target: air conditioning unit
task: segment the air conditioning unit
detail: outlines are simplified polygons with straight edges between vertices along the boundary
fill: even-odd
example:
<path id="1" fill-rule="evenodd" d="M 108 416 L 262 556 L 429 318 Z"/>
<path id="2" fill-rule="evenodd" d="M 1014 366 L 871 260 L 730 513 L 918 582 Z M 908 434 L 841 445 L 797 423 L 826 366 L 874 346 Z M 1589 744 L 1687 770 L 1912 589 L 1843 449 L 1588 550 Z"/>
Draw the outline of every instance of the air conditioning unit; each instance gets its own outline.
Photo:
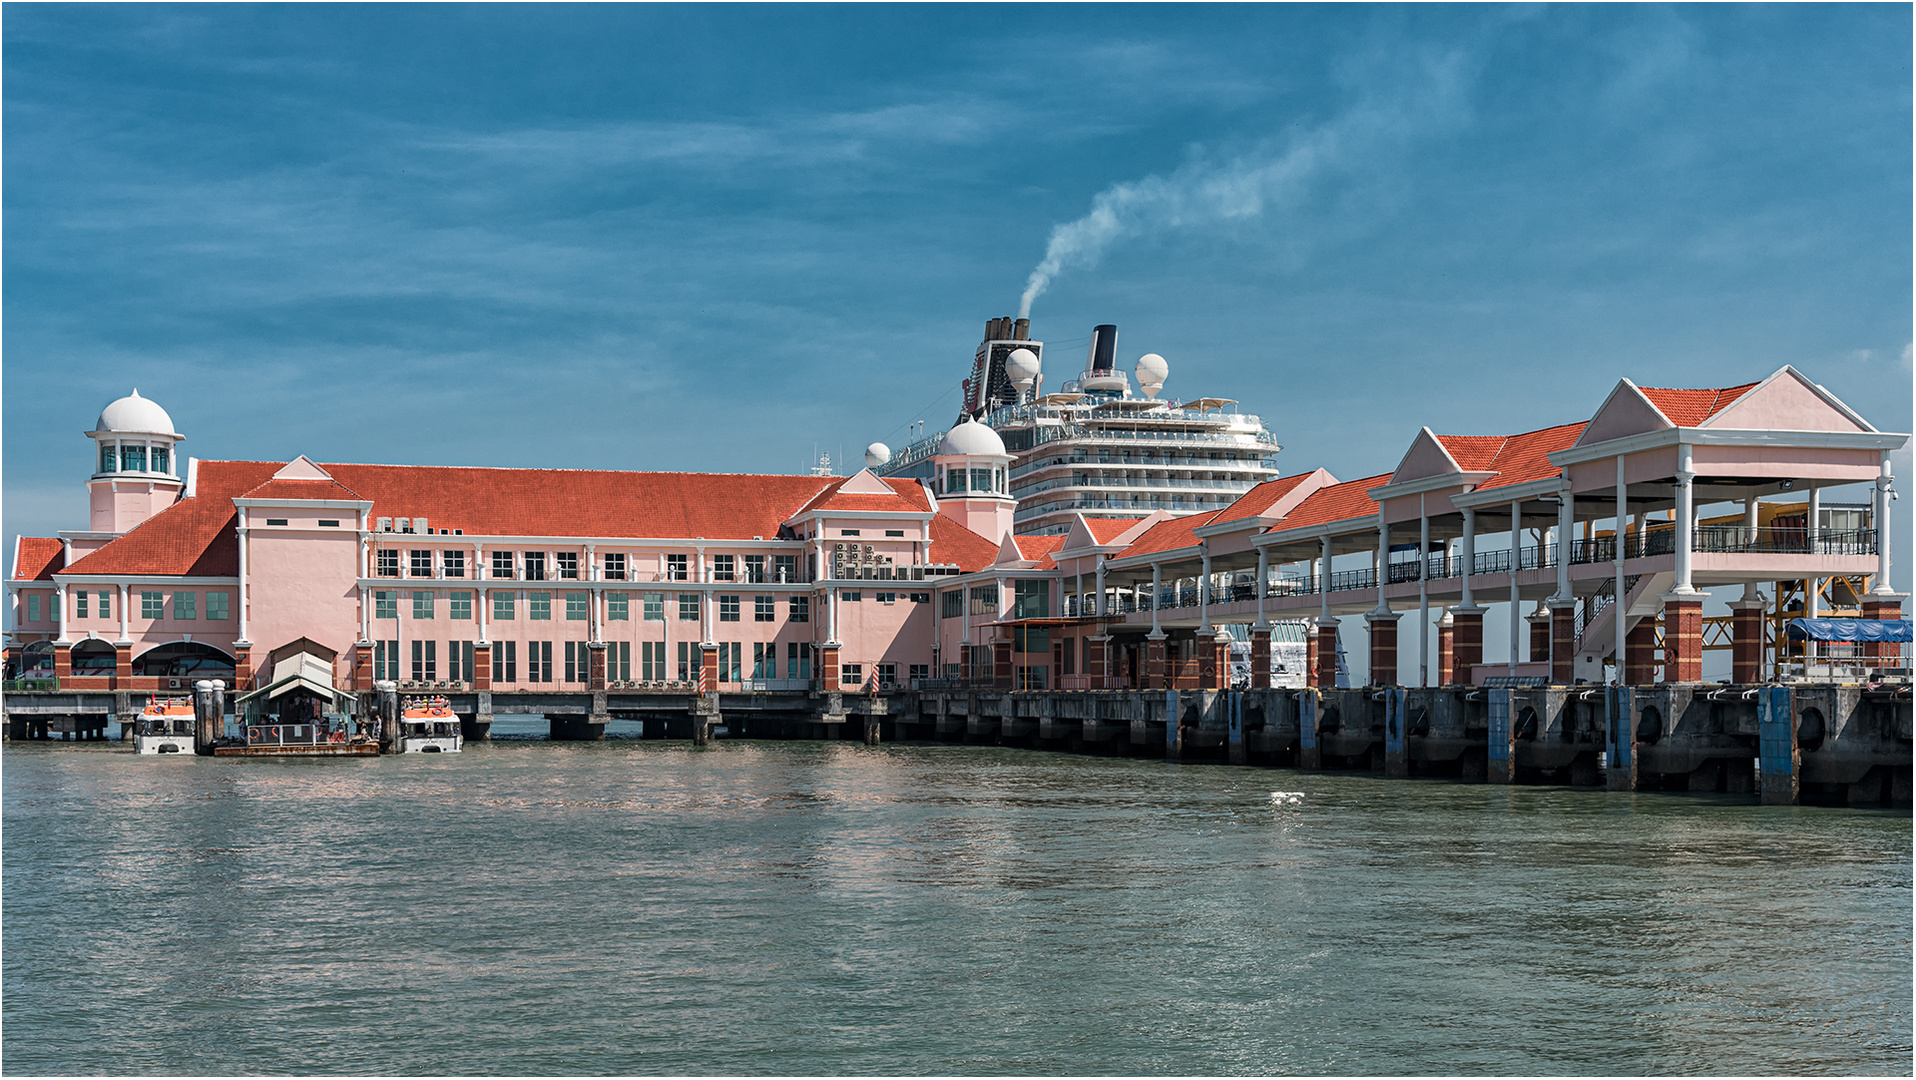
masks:
<path id="1" fill-rule="evenodd" d="M 169 689 L 181 689 L 182 680 L 175 678 L 168 679 Z"/>

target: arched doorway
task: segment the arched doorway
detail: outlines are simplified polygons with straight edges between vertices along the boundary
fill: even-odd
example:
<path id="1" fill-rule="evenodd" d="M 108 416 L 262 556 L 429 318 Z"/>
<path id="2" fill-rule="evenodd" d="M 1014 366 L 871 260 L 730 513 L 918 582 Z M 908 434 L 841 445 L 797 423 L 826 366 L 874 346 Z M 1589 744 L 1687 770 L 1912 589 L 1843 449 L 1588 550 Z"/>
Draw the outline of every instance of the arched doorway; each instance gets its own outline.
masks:
<path id="1" fill-rule="evenodd" d="M 231 686 L 235 673 L 235 661 L 232 656 L 212 646 L 197 642 L 177 642 L 158 646 L 133 659 L 131 667 L 133 675 L 174 678 L 209 679 L 225 679 Z"/>
<path id="2" fill-rule="evenodd" d="M 114 675 L 116 667 L 116 650 L 111 643 L 95 638 L 75 643 L 70 650 L 71 671 L 74 676 L 100 677 Z"/>

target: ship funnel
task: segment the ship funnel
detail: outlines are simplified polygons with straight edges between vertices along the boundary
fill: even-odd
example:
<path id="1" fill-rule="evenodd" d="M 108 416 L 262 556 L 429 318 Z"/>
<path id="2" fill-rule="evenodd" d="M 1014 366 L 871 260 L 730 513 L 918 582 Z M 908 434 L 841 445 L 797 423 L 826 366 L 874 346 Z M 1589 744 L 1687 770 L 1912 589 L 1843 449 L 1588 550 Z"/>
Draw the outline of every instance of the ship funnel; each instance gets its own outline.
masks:
<path id="1" fill-rule="evenodd" d="M 1092 332 L 1087 361 L 1087 370 L 1096 373 L 1110 372 L 1114 366 L 1117 327 L 1113 324 L 1102 324 L 1095 327 Z"/>

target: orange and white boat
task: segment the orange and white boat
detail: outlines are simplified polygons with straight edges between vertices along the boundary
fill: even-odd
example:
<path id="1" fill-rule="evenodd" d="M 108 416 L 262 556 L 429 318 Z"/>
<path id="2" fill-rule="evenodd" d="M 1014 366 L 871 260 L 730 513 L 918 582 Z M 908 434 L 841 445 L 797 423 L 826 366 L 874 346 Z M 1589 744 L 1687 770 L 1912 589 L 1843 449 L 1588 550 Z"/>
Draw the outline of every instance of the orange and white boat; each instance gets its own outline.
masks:
<path id="1" fill-rule="evenodd" d="M 178 753 L 193 754 L 195 746 L 195 710 L 191 697 L 170 697 L 152 696 L 143 708 L 136 725 L 133 742 L 136 755 L 149 755 Z"/>
<path id="2" fill-rule="evenodd" d="M 462 751 L 463 742 L 458 715 L 452 711 L 446 697 L 408 698 L 404 703 L 399 720 L 398 752 L 403 753 L 456 753 Z"/>

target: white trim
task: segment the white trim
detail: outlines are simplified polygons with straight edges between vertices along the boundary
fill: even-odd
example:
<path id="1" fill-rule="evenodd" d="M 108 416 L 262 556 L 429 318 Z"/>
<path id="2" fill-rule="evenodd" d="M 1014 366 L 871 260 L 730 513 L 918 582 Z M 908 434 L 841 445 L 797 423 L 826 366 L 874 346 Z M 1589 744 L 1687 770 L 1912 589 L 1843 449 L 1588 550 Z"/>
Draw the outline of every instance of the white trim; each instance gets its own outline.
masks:
<path id="1" fill-rule="evenodd" d="M 1825 449 L 1899 449 L 1909 440 L 1908 434 L 1873 432 L 1835 432 L 1782 429 L 1735 429 L 1709 430 L 1694 428 L 1674 428 L 1642 433 L 1604 442 L 1572 447 L 1548 454 L 1548 459 L 1553 465 L 1564 466 L 1683 444 L 1696 445 L 1786 447 Z"/>
<path id="2" fill-rule="evenodd" d="M 1469 487 L 1477 485 L 1502 474 L 1496 471 L 1481 471 L 1443 474 L 1404 482 L 1400 484 L 1387 484 L 1365 490 L 1366 495 L 1381 503 L 1384 499 L 1424 494 L 1454 487 Z"/>
<path id="3" fill-rule="evenodd" d="M 1538 499 L 1557 496 L 1561 491 L 1563 480 L 1561 476 L 1555 475 L 1541 479 L 1489 489 L 1479 489 L 1450 496 L 1453 505 L 1459 508 L 1468 507 L 1475 509 L 1481 506 L 1506 504 L 1514 499 Z"/>
<path id="4" fill-rule="evenodd" d="M 1333 538 L 1373 531 L 1381 524 L 1381 511 L 1372 514 L 1313 525 L 1260 534 L 1251 541 L 1254 546 L 1273 545 L 1327 537 Z"/>
<path id="5" fill-rule="evenodd" d="M 369 510 L 375 505 L 372 501 L 364 500 L 296 499 L 269 499 L 237 497 L 231 500 L 236 507 L 303 507 Z"/>
<path id="6" fill-rule="evenodd" d="M 72 575 L 56 572 L 60 582 L 72 584 L 109 584 L 135 586 L 144 584 L 169 586 L 185 585 L 224 584 L 237 586 L 240 579 L 236 576 L 139 575 L 89 574 Z M 23 582 L 19 584 L 32 584 L 32 582 Z"/>

